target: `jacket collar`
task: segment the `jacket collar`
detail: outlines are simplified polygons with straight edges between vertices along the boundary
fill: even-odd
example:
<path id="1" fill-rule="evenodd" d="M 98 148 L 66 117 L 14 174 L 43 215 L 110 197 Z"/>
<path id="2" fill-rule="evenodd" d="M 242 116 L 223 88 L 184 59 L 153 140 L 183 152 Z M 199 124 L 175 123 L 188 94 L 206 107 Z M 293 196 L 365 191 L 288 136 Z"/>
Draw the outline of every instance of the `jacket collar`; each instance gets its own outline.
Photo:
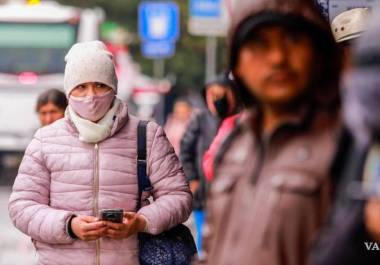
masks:
<path id="1" fill-rule="evenodd" d="M 309 102 L 300 106 L 297 111 L 293 112 L 287 117 L 279 124 L 268 134 L 263 134 L 262 129 L 262 111 L 260 108 L 254 107 L 245 111 L 242 115 L 238 123 L 243 129 L 247 129 L 252 131 L 258 139 L 264 139 L 270 140 L 277 135 L 285 131 L 292 130 L 301 130 L 309 126 L 313 118 L 315 111 L 314 104 Z"/>

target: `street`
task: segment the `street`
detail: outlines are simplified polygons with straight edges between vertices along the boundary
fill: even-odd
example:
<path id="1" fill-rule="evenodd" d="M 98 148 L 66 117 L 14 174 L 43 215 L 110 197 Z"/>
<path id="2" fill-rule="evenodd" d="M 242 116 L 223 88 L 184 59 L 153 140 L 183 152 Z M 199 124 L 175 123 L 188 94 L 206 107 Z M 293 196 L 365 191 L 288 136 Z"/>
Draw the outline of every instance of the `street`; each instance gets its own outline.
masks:
<path id="1" fill-rule="evenodd" d="M 13 225 L 8 215 L 8 201 L 10 194 L 11 190 L 11 186 L 0 186 L 0 213 L 1 211 L 0 220 L 0 265 L 23 265 L 28 264 L 32 265 L 37 263 L 37 256 L 33 246 L 29 238 L 16 229 Z"/>

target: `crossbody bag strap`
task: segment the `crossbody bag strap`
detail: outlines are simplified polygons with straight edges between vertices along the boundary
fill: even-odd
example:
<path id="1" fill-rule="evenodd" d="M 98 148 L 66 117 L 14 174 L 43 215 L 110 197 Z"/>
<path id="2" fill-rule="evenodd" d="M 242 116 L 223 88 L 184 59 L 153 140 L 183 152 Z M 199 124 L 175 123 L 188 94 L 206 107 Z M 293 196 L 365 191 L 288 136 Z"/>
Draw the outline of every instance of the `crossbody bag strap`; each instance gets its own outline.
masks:
<path id="1" fill-rule="evenodd" d="M 148 121 L 140 121 L 138 125 L 137 132 L 137 167 L 138 187 L 138 191 L 139 195 L 138 199 L 137 210 L 141 208 L 141 197 L 143 191 L 151 191 L 153 188 L 151 184 L 150 180 L 147 174 L 147 129 Z"/>

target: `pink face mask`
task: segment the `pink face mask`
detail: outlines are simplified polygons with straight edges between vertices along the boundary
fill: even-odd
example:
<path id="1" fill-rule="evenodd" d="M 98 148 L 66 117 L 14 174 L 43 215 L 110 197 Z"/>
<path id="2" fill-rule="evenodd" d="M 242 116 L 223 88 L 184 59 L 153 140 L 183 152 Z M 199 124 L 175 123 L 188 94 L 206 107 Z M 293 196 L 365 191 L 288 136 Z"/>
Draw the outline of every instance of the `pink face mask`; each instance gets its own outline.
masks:
<path id="1" fill-rule="evenodd" d="M 69 104 L 72 108 L 79 116 L 83 118 L 91 121 L 96 122 L 105 116 L 106 113 L 108 112 L 115 97 L 115 92 L 112 90 L 100 96 L 95 95 L 93 96 L 79 97 L 69 96 Z"/>

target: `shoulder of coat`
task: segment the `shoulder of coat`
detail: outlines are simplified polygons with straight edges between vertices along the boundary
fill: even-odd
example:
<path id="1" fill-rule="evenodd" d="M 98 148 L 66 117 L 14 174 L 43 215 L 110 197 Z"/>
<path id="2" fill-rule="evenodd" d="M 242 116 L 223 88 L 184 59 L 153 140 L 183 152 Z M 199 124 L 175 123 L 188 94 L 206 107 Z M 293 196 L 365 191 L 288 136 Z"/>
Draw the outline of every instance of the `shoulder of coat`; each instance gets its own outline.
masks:
<path id="1" fill-rule="evenodd" d="M 161 128 L 161 129 L 163 133 L 163 130 L 156 122 L 149 120 L 144 120 L 133 115 L 129 115 L 129 119 L 127 124 L 124 129 L 127 133 L 129 132 L 133 132 L 133 135 L 137 135 L 137 128 L 140 121 L 148 121 L 147 130 L 147 140 L 148 142 L 152 142 L 154 138 L 157 134 L 160 128 Z"/>
<path id="2" fill-rule="evenodd" d="M 340 112 L 333 113 L 325 112 L 324 111 L 318 114 L 315 121 L 313 124 L 313 130 L 318 133 L 321 134 L 325 133 L 334 139 L 338 137 L 342 129 L 343 125 L 342 117 Z"/>
<path id="3" fill-rule="evenodd" d="M 69 121 L 68 121 L 63 118 L 56 121 L 49 125 L 43 127 L 39 129 L 39 134 L 41 138 L 51 137 L 62 136 L 70 135 L 73 133 L 71 133 Z"/>

